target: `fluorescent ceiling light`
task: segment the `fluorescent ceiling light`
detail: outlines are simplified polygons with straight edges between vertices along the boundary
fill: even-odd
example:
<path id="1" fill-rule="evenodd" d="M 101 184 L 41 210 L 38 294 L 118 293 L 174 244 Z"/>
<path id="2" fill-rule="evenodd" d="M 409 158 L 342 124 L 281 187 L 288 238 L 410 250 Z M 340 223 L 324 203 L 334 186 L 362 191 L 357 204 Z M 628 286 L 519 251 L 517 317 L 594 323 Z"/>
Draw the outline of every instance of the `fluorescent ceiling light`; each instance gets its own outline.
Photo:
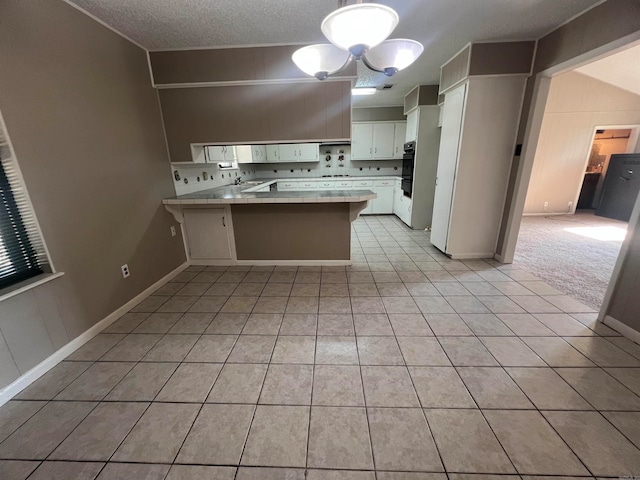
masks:
<path id="1" fill-rule="evenodd" d="M 351 92 L 353 96 L 368 95 L 372 95 L 376 93 L 376 88 L 374 87 L 361 87 L 359 88 L 353 88 Z"/>

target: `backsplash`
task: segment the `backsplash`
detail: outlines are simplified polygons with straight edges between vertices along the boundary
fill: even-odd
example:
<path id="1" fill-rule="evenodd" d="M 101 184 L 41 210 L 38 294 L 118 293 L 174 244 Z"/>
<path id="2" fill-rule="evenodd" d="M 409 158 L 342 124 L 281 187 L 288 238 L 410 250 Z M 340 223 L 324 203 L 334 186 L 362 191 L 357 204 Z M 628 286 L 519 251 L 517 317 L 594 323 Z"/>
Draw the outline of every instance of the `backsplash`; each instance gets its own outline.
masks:
<path id="1" fill-rule="evenodd" d="M 312 163 L 277 163 L 255 164 L 240 164 L 238 170 L 218 170 L 217 164 L 209 164 L 199 163 L 191 165 L 185 164 L 171 166 L 171 172 L 177 196 L 196 192 L 221 186 L 232 184 L 237 177 L 242 177 L 242 180 L 282 178 L 320 177 L 324 175 L 361 176 L 401 176 L 402 160 L 351 161 L 349 145 L 320 146 L 320 161 Z M 339 155 L 344 155 L 344 161 L 339 160 Z M 327 154 L 331 157 L 329 161 L 326 160 Z M 175 178 L 176 171 L 180 179 Z"/>
<path id="2" fill-rule="evenodd" d="M 347 145 L 337 145 L 329 146 L 321 145 L 320 150 L 320 161 L 315 163 L 286 163 L 256 164 L 251 166 L 257 169 L 257 178 L 321 177 L 325 175 L 362 176 L 401 176 L 402 160 L 350 161 L 351 146 Z M 344 160 L 340 163 L 338 155 L 344 155 Z M 328 162 L 326 159 L 328 154 L 331 158 Z"/>

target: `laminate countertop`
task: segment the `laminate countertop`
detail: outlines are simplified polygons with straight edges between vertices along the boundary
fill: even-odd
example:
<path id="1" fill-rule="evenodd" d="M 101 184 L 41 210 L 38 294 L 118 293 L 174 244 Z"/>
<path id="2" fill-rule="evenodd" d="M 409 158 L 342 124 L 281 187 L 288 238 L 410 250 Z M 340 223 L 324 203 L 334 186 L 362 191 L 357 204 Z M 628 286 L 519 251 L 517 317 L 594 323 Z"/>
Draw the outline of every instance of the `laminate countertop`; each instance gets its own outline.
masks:
<path id="1" fill-rule="evenodd" d="M 280 191 L 256 192 L 246 191 L 269 185 L 279 180 L 273 179 L 258 185 L 228 185 L 174 197 L 165 198 L 162 202 L 167 205 L 202 204 L 218 204 L 279 203 L 353 203 L 375 199 L 377 195 L 371 190 L 324 190 L 302 191 Z"/>

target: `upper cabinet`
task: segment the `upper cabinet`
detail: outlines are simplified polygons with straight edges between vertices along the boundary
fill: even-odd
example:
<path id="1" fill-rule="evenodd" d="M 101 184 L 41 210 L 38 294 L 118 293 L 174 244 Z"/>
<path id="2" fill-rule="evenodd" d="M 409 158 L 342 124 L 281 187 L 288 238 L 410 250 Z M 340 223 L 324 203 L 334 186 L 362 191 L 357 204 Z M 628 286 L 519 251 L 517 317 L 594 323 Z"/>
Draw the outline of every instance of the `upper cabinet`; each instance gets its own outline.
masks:
<path id="1" fill-rule="evenodd" d="M 287 144 L 271 145 L 267 146 L 268 161 L 273 162 L 287 163 L 296 162 L 319 162 L 319 143 L 301 143 L 299 144 Z M 271 156 L 268 155 L 271 151 Z"/>
<path id="2" fill-rule="evenodd" d="M 365 123 L 354 123 L 352 126 L 351 160 L 382 160 L 401 159 L 404 152 L 403 149 L 406 133 L 406 122 L 369 122 Z"/>
<path id="3" fill-rule="evenodd" d="M 236 146 L 206 146 L 205 149 L 205 156 L 207 163 L 230 162 L 237 161 L 236 150 Z"/>
<path id="4" fill-rule="evenodd" d="M 319 162 L 319 143 L 300 143 L 298 144 L 243 145 L 227 146 L 192 146 L 193 158 L 193 163 L 231 163 L 235 162 L 244 164 L 249 163 L 284 163 Z"/>

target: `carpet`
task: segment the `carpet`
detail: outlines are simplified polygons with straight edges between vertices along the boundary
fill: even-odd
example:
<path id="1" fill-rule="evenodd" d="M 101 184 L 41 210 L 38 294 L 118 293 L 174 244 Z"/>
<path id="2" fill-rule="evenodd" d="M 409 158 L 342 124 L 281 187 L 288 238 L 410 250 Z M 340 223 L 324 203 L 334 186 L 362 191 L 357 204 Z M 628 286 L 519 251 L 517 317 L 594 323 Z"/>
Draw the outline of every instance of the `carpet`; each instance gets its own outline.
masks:
<path id="1" fill-rule="evenodd" d="M 578 300 L 596 309 L 600 309 L 627 227 L 627 223 L 602 217 L 595 216 L 591 210 L 581 210 L 573 215 L 538 217 L 523 217 L 513 264 L 530 272 L 557 289 Z"/>

